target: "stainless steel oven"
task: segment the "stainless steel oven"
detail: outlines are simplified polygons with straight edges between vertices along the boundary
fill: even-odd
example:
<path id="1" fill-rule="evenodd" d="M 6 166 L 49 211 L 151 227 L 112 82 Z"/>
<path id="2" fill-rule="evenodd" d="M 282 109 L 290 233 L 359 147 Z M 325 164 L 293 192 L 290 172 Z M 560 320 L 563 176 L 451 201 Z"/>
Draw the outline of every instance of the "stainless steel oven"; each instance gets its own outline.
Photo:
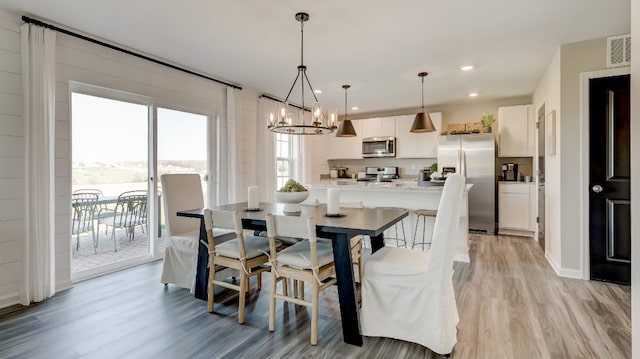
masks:
<path id="1" fill-rule="evenodd" d="M 395 157 L 395 137 L 370 137 L 366 138 L 363 138 L 362 147 L 362 155 L 364 158 L 377 157 Z"/>

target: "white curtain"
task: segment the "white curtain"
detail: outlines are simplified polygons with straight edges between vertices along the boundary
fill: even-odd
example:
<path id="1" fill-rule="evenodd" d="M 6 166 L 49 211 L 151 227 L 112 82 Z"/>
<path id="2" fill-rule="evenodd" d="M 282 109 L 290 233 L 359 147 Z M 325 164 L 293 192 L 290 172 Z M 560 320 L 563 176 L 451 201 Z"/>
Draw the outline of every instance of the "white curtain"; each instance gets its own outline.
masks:
<path id="1" fill-rule="evenodd" d="M 25 191 L 25 222 L 24 275 L 21 290 L 21 303 L 26 306 L 33 302 L 39 302 L 55 294 L 55 273 L 54 168 L 55 104 L 55 33 L 42 27 L 24 23 L 21 29 L 22 37 L 22 76 L 23 80 L 25 133 L 26 140 Z"/>
<path id="2" fill-rule="evenodd" d="M 276 181 L 275 138 L 275 134 L 267 129 L 267 124 L 266 119 L 269 118 L 269 113 L 275 111 L 277 114 L 276 108 L 277 102 L 264 98 L 259 98 L 258 105 L 256 128 L 257 137 L 256 154 L 257 164 L 256 162 L 257 184 L 260 189 L 261 196 L 260 200 L 267 202 L 275 202 Z"/>
<path id="3" fill-rule="evenodd" d="M 239 101 L 237 92 L 238 90 L 231 87 L 227 87 L 226 92 L 226 109 L 225 128 L 221 130 L 219 153 L 221 165 L 218 173 L 220 177 L 219 200 L 219 204 L 237 203 L 237 192 L 242 186 L 239 168 L 238 157 L 240 154 L 239 144 L 237 135 L 239 130 L 238 127 Z"/>

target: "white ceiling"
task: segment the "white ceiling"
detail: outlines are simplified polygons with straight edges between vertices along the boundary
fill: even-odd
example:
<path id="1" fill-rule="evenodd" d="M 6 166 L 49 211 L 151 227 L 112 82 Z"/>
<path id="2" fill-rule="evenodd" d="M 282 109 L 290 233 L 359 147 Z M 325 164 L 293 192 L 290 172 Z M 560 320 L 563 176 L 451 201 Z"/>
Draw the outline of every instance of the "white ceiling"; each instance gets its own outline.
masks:
<path id="1" fill-rule="evenodd" d="M 0 0 L 0 7 L 67 27 L 215 77 L 279 97 L 285 97 L 296 74 L 300 51 L 300 27 L 293 14 L 300 11 L 309 12 L 311 19 L 305 25 L 305 62 L 313 86 L 324 91 L 319 97 L 324 107 L 344 109 L 344 91 L 341 84 L 351 84 L 348 107 L 359 106 L 362 112 L 420 107 L 420 78 L 416 75 L 423 70 L 431 73 L 425 80 L 425 105 L 432 105 L 531 95 L 559 44 L 630 32 L 630 0 L 405 0 L 393 2 L 386 0 L 252 0 L 232 1 L 210 0 L 173 1 L 167 0 L 29 0 Z M 460 67 L 469 64 L 476 66 L 471 72 L 461 72 Z M 478 98 L 468 98 L 469 92 L 479 92 Z M 299 103 L 299 89 L 294 100 Z"/>

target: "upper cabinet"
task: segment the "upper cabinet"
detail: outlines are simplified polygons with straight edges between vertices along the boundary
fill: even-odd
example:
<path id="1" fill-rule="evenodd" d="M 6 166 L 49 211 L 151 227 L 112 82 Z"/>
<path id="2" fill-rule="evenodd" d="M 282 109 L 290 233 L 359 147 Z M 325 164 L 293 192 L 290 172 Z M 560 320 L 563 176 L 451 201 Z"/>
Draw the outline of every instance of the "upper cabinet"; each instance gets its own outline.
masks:
<path id="1" fill-rule="evenodd" d="M 327 135 L 328 139 L 328 159 L 362 159 L 362 133 L 363 131 L 362 120 L 351 121 L 355 129 L 357 136 L 351 137 L 336 137 L 335 132 Z"/>
<path id="2" fill-rule="evenodd" d="M 395 136 L 395 117 L 385 117 L 383 118 L 375 118 L 360 120 L 352 121 L 361 123 L 362 133 L 361 138 L 374 137 L 380 137 Z"/>
<path id="3" fill-rule="evenodd" d="M 532 157 L 534 154 L 534 145 L 535 119 L 532 105 L 521 105 L 519 106 L 499 107 L 498 112 L 498 157 Z"/>
<path id="4" fill-rule="evenodd" d="M 438 137 L 441 133 L 442 127 L 442 112 L 429 113 L 431 119 L 437 131 L 429 133 L 411 133 L 410 130 L 416 115 L 396 116 L 395 121 L 396 145 L 396 158 L 437 158 Z"/>

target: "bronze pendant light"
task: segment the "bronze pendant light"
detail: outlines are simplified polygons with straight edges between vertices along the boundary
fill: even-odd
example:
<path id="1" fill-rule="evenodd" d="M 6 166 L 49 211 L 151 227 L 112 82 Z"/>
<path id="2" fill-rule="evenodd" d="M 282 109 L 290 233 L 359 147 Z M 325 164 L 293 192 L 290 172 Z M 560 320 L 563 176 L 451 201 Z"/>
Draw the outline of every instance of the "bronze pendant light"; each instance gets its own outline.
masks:
<path id="1" fill-rule="evenodd" d="M 336 135 L 336 137 L 352 137 L 357 136 L 355 129 L 353 125 L 347 116 L 347 91 L 350 87 L 350 85 L 346 84 L 341 87 L 345 90 L 345 111 L 344 120 L 340 121 Z"/>
<path id="2" fill-rule="evenodd" d="M 429 112 L 425 112 L 424 105 L 424 78 L 429 74 L 426 72 L 422 72 L 417 75 L 422 78 L 422 108 L 421 112 L 417 114 L 410 130 L 410 132 L 415 133 L 423 133 L 432 132 L 436 131 L 435 127 L 428 113 Z"/>

